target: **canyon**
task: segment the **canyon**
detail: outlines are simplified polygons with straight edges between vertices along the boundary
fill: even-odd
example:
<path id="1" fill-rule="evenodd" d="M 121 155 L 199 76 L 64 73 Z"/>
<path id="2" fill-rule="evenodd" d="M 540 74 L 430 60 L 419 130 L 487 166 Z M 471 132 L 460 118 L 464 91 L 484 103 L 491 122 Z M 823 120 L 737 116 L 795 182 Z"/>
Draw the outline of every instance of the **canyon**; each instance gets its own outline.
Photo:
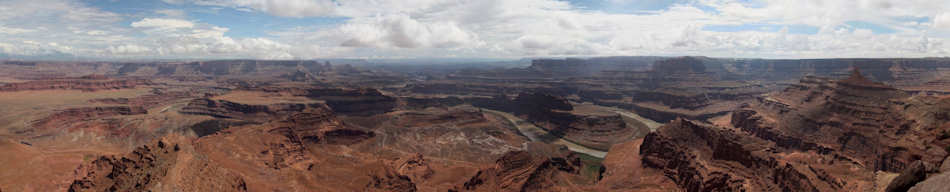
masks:
<path id="1" fill-rule="evenodd" d="M 522 65 L 505 67 L 447 66 L 434 71 L 410 66 L 380 66 L 357 60 L 321 61 L 311 60 L 285 61 L 240 60 L 128 62 L 0 61 L 0 90 L 0 168 L 0 188 L 4 191 L 940 191 L 947 190 L 950 144 L 950 58 L 816 59 L 789 60 L 651 56 L 645 57 L 541 58 Z"/>

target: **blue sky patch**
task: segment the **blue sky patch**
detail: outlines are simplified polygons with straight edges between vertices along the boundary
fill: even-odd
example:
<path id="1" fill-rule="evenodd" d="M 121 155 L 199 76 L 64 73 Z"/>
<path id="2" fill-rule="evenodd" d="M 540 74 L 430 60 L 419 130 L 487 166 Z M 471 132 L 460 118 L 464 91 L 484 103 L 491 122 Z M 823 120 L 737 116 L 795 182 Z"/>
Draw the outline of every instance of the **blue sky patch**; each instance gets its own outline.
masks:
<path id="1" fill-rule="evenodd" d="M 598 0 L 565 0 L 574 6 L 586 10 L 593 10 L 602 11 L 610 13 L 639 13 L 643 12 L 664 10 L 676 4 L 690 4 L 691 0 L 628 0 L 624 1 Z M 711 7 L 706 7 L 712 10 Z"/>
<path id="2" fill-rule="evenodd" d="M 254 37 L 267 36 L 267 33 L 271 31 L 298 27 L 319 26 L 330 26 L 340 24 L 346 21 L 349 18 L 335 17 L 320 17 L 298 18 L 277 17 L 261 12 L 250 12 L 238 10 L 230 8 L 223 8 L 215 12 L 209 12 L 205 11 L 199 12 L 189 12 L 189 16 L 201 22 L 219 26 L 224 26 L 230 29 L 226 34 L 229 36 L 240 37 Z"/>
<path id="3" fill-rule="evenodd" d="M 872 23 L 863 21 L 846 21 L 845 24 L 856 29 L 868 29 L 872 31 L 873 33 L 878 34 L 886 34 L 894 33 L 898 32 L 894 29 L 885 26 Z"/>
<path id="4" fill-rule="evenodd" d="M 99 0 L 86 1 L 90 5 L 106 11 L 131 16 L 122 21 L 126 25 L 130 25 L 134 22 L 139 21 L 145 18 L 158 18 L 169 17 L 155 11 L 165 9 L 182 11 L 186 14 L 184 19 L 195 22 L 205 23 L 230 29 L 224 34 L 228 36 L 241 38 L 250 37 L 267 37 L 269 32 L 273 31 L 300 27 L 323 26 L 333 26 L 344 22 L 349 18 L 337 17 L 317 17 L 295 18 L 281 17 L 275 16 L 262 12 L 239 10 L 233 8 L 196 5 L 187 3 L 179 5 L 166 3 L 161 1 L 141 0 L 131 1 Z"/>

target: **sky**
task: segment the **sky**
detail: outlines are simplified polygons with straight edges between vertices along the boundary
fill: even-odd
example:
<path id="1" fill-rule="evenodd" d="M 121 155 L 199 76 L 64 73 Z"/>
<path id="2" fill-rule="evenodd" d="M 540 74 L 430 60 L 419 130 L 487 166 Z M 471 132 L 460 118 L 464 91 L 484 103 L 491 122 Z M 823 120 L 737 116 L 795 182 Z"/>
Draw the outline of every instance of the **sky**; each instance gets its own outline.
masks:
<path id="1" fill-rule="evenodd" d="M 338 58 L 389 59 L 418 58 L 504 58 L 697 55 L 717 57 L 761 58 L 950 57 L 950 1 L 944 0 L 0 0 L 0 56 L 39 58 L 59 56 L 93 59 L 303 59 Z"/>

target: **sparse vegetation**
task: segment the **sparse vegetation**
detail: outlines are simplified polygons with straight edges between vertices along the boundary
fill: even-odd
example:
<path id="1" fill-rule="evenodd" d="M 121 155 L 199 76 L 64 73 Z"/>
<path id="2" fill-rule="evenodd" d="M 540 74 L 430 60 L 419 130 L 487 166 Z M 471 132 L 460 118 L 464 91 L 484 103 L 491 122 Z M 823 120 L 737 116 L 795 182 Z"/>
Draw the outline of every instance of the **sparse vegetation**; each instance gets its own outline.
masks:
<path id="1" fill-rule="evenodd" d="M 600 179 L 602 170 L 604 168 L 602 164 L 603 159 L 588 155 L 587 154 L 577 153 L 580 157 L 581 162 L 583 166 L 581 173 L 582 177 L 588 180 L 588 181 L 595 182 Z"/>
<path id="2" fill-rule="evenodd" d="M 944 140 L 950 138 L 950 131 L 946 130 L 942 130 L 944 131 L 941 131 L 940 135 L 938 135 L 938 140 Z"/>

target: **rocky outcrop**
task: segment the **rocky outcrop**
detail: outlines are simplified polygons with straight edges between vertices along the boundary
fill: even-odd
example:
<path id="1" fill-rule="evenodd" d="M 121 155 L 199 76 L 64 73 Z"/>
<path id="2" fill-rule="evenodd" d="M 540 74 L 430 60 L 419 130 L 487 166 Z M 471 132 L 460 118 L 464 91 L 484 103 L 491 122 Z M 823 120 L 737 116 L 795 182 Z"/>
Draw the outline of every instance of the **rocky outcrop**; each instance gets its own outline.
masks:
<path id="1" fill-rule="evenodd" d="M 757 191 L 773 191 L 778 189 L 794 191 L 865 190 L 880 190 L 885 186 L 892 191 L 905 191 L 926 177 L 926 165 L 937 165 L 947 156 L 943 148 L 925 146 L 947 146 L 946 139 L 939 136 L 949 120 L 942 114 L 949 109 L 941 98 L 922 96 L 912 97 L 900 90 L 871 81 L 855 70 L 850 77 L 839 80 L 809 76 L 780 92 L 763 96 L 732 111 L 729 127 L 715 127 L 678 119 L 645 138 L 641 150 L 645 166 L 661 170 L 680 186 L 689 191 L 704 191 L 708 181 L 719 182 L 713 186 L 731 186 L 711 177 L 742 181 L 741 189 Z M 908 170 L 892 182 L 882 181 L 873 176 L 877 171 L 897 172 Z M 737 162 L 743 167 L 727 166 L 726 162 Z M 852 176 L 842 175 L 841 170 L 849 170 Z M 716 171 L 729 176 L 713 176 Z M 767 170 L 761 167 L 776 167 Z"/>
<path id="2" fill-rule="evenodd" d="M 443 159 L 483 163 L 493 162 L 500 156 L 509 151 L 522 149 L 522 144 L 529 139 L 521 136 L 518 131 L 509 128 L 508 121 L 484 111 L 467 106 L 459 106 L 450 108 L 428 108 L 424 110 L 414 110 L 391 114 L 391 116 L 362 119 L 346 122 L 363 127 L 379 127 L 375 129 L 377 141 L 390 148 L 422 154 L 428 157 Z"/>
<path id="3" fill-rule="evenodd" d="M 586 115 L 569 125 L 570 128 L 563 132 L 566 138 L 583 145 L 602 150 L 608 150 L 614 144 L 626 141 L 635 137 L 638 128 L 635 128 L 628 124 L 620 115 L 600 116 Z"/>
<path id="4" fill-rule="evenodd" d="M 248 191 L 249 185 L 245 177 L 235 173 L 233 169 L 224 168 L 218 163 L 211 161 L 204 155 L 191 153 L 182 148 L 184 155 L 196 155 L 193 157 L 183 157 L 184 161 L 179 161 L 175 166 L 181 168 L 179 173 L 174 177 L 170 177 L 168 183 L 163 183 L 161 188 L 157 188 L 151 191 L 164 191 L 162 190 L 174 191 Z"/>
<path id="5" fill-rule="evenodd" d="M 375 136 L 375 132 L 371 132 L 353 129 L 339 129 L 328 131 L 323 133 L 324 143 L 338 145 L 343 145 L 354 144 L 373 137 Z"/>
<path id="6" fill-rule="evenodd" d="M 346 115 L 365 116 L 387 113 L 393 111 L 397 105 L 396 98 L 384 95 L 377 90 L 373 89 L 309 89 L 300 95 L 314 99 L 321 100 L 325 100 L 327 105 L 331 107 L 335 112 Z"/>
<path id="7" fill-rule="evenodd" d="M 935 138 L 939 131 L 935 128 L 948 121 L 935 115 L 923 115 L 922 111 L 930 111 L 936 114 L 940 114 L 947 109 L 942 108 L 936 98 L 924 97 L 910 97 L 904 92 L 888 86 L 868 80 L 856 69 L 849 78 L 837 81 L 823 78 L 809 77 L 803 78 L 800 83 L 792 86 L 781 92 L 760 98 L 755 102 L 748 104 L 733 112 L 731 124 L 738 128 L 755 136 L 775 143 L 780 147 L 804 151 L 815 151 L 821 154 L 841 153 L 840 155 L 876 170 L 899 172 L 912 162 L 922 158 L 926 163 L 935 164 L 941 161 L 945 153 L 940 150 L 930 150 L 920 146 L 930 145 L 945 146 L 944 141 Z M 909 138 L 933 138 L 931 139 L 907 139 Z"/>
<path id="8" fill-rule="evenodd" d="M 645 117 L 658 121 L 664 122 L 680 117 L 700 120 L 725 114 L 734 107 L 723 104 L 733 102 L 738 103 L 753 99 L 762 94 L 789 86 L 786 82 L 810 75 L 818 77 L 843 78 L 848 76 L 851 69 L 858 67 L 865 69 L 866 79 L 879 81 L 900 87 L 916 86 L 929 82 L 937 82 L 950 64 L 950 60 L 934 58 L 918 59 L 835 59 L 789 60 L 727 59 L 701 57 L 668 57 L 648 58 L 629 57 L 621 59 L 625 62 L 598 64 L 595 60 L 605 60 L 618 58 L 564 59 L 536 59 L 530 67 L 507 70 L 513 74 L 505 77 L 501 72 L 491 76 L 484 74 L 456 73 L 447 77 L 448 81 L 442 79 L 407 85 L 410 92 L 419 93 L 491 96 L 498 93 L 510 95 L 546 89 L 558 96 L 568 97 L 576 94 L 581 101 L 586 101 L 633 110 Z M 547 75 L 539 77 L 514 73 L 525 70 Z M 941 89 L 938 85 L 923 88 Z M 850 98 L 842 97 L 846 102 Z"/>
<path id="9" fill-rule="evenodd" d="M 890 185 L 897 189 L 940 191 L 949 178 L 928 172 L 930 177 L 922 182 L 918 171 L 890 182 L 896 172 L 914 169 L 919 161 L 928 167 L 946 159 L 950 138 L 950 99 L 928 95 L 942 92 L 915 88 L 912 96 L 901 89 L 915 82 L 929 82 L 925 88 L 942 89 L 949 60 L 940 58 L 900 59 L 757 60 L 696 57 L 620 57 L 610 58 L 537 60 L 527 68 L 469 69 L 454 68 L 437 72 L 379 72 L 342 65 L 334 67 L 316 61 L 261 61 L 245 60 L 135 63 L 92 63 L 8 62 L 0 67 L 2 86 L 25 90 L 58 89 L 81 90 L 129 89 L 133 86 L 115 82 L 137 76 L 154 81 L 134 85 L 156 90 L 145 96 L 101 99 L 66 104 L 74 109 L 46 112 L 52 105 L 13 107 L 30 111 L 11 113 L 2 121 L 11 123 L 11 143 L 3 148 L 28 149 L 37 153 L 6 153 L 0 156 L 0 161 L 29 163 L 19 168 L 41 172 L 86 162 L 74 186 L 79 190 L 161 191 L 461 191 L 877 191 Z M 600 159 L 525 143 L 528 136 L 512 126 L 533 124 L 558 137 L 557 141 L 610 150 L 600 167 Z M 165 134 L 183 134 L 182 151 L 166 153 L 153 144 L 129 154 L 86 159 L 81 155 L 125 153 L 126 143 L 141 142 Z M 635 115 L 616 116 L 615 108 L 602 108 L 591 104 L 625 109 L 651 119 L 671 123 L 635 143 L 627 143 L 629 128 Z M 16 183 L 26 179 L 0 179 L 5 191 L 44 189 Z M 24 127 L 16 116 L 51 115 Z M 128 92 L 102 91 L 82 94 L 94 98 Z M 280 104 L 247 104 L 237 100 L 291 102 Z M 212 99 L 215 93 L 229 91 L 229 100 Z M 39 175 L 14 171 L 3 178 Z M 849 71 L 857 66 L 864 70 L 848 77 Z M 165 113 L 163 109 L 179 110 L 186 115 Z M 790 82 L 805 74 L 814 74 L 796 83 Z M 355 88 L 376 86 L 381 90 Z M 554 138 L 545 133 L 541 140 Z M 88 74 L 108 74 L 76 78 Z"/>
<path id="10" fill-rule="evenodd" d="M 679 186 L 663 174 L 662 170 L 651 169 L 643 166 L 643 161 L 640 153 L 641 145 L 644 139 L 640 139 L 617 144 L 612 146 L 602 163 L 604 168 L 601 174 L 602 178 L 597 184 L 597 188 L 593 191 L 654 191 L 658 192 L 665 191 L 682 191 Z"/>
<path id="11" fill-rule="evenodd" d="M 319 105 L 301 112 L 292 114 L 281 120 L 269 123 L 269 127 L 275 127 L 267 130 L 268 133 L 280 135 L 285 137 L 281 144 L 272 144 L 275 163 L 275 165 L 279 165 L 283 154 L 297 154 L 293 156 L 299 156 L 303 149 L 308 144 L 313 144 L 348 145 L 357 143 L 375 136 L 374 132 L 348 128 L 338 119 L 333 111 L 326 106 Z"/>
<path id="12" fill-rule="evenodd" d="M 775 127 L 774 122 L 766 121 L 763 116 L 757 115 L 756 111 L 745 109 L 739 109 L 733 112 L 731 122 L 734 126 L 759 138 L 773 142 L 780 147 L 805 151 L 815 151 L 819 153 L 825 154 L 829 153 L 832 149 L 809 141 L 805 141 L 800 138 L 784 135 L 774 128 Z"/>
<path id="13" fill-rule="evenodd" d="M 144 108 L 144 109 L 148 109 L 153 107 L 160 106 L 182 99 L 197 97 L 193 93 L 186 91 L 176 91 L 170 92 L 158 91 L 154 91 L 150 94 L 132 98 L 107 98 L 93 99 L 89 101 L 93 103 L 113 104 L 126 105 Z"/>
<path id="14" fill-rule="evenodd" d="M 945 171 L 940 173 L 933 175 L 929 177 L 925 180 L 919 183 L 918 183 L 908 190 L 910 192 L 935 192 L 950 191 L 950 185 L 947 184 L 950 183 L 950 172 Z"/>
<path id="15" fill-rule="evenodd" d="M 433 98 L 418 98 L 408 97 L 410 98 L 405 98 L 406 108 L 417 109 L 424 109 L 430 107 L 450 107 L 459 105 L 464 104 L 464 100 L 457 97 Z"/>
<path id="16" fill-rule="evenodd" d="M 430 166 L 427 161 L 421 153 L 416 153 L 398 159 L 390 163 L 391 165 L 399 175 L 403 175 L 408 176 L 410 180 L 421 181 L 429 179 L 433 176 L 434 172 Z"/>
<path id="17" fill-rule="evenodd" d="M 338 120 L 334 112 L 326 106 L 321 106 L 304 112 L 291 115 L 279 123 L 288 127 L 280 127 L 268 131 L 282 134 L 293 140 L 299 140 L 307 142 L 319 143 L 337 145 L 345 145 L 357 143 L 375 136 L 375 132 L 349 128 L 342 122 Z"/>
<path id="18" fill-rule="evenodd" d="M 284 78 L 291 81 L 302 82 L 310 81 L 311 80 L 315 79 L 313 76 L 306 72 L 298 70 L 298 71 L 289 74 L 281 75 L 280 78 Z"/>
<path id="19" fill-rule="evenodd" d="M 72 108 L 58 111 L 44 118 L 33 121 L 31 125 L 36 132 L 42 132 L 54 130 L 59 130 L 63 129 L 71 131 L 78 128 L 87 128 L 104 127 L 108 130 L 102 130 L 114 135 L 123 135 L 127 134 L 127 130 L 119 130 L 114 118 L 122 116 L 146 114 L 147 111 L 139 107 L 115 106 L 111 107 L 94 107 Z M 97 126 L 83 125 L 83 123 L 89 124 L 94 123 L 100 123 L 104 126 Z"/>
<path id="20" fill-rule="evenodd" d="M 563 180 L 557 179 L 560 175 L 569 175 L 578 174 L 581 166 L 581 162 L 577 157 L 570 154 L 565 147 L 559 146 L 554 146 L 538 143 L 531 143 L 528 147 L 529 151 L 515 151 L 507 153 L 496 161 L 495 165 L 477 172 L 473 177 L 463 184 L 455 188 L 454 191 L 568 191 L 572 190 L 571 186 Z"/>
<path id="21" fill-rule="evenodd" d="M 225 118 L 238 119 L 256 122 L 265 122 L 277 117 L 281 117 L 296 113 L 302 112 L 310 108 L 320 108 L 320 104 L 283 103 L 267 105 L 253 105 L 237 103 L 225 100 L 213 100 L 205 98 L 191 100 L 187 106 L 183 107 L 179 112 L 184 114 L 205 115 L 220 118 Z"/>
<path id="22" fill-rule="evenodd" d="M 256 114 L 267 115 L 271 112 L 268 106 L 260 105 L 250 105 L 237 103 L 224 100 L 214 100 L 201 98 L 203 99 L 195 99 L 188 103 L 186 107 L 182 108 L 181 113 L 185 114 L 206 115 L 221 118 L 239 118 L 245 116 L 252 116 Z"/>
<path id="23" fill-rule="evenodd" d="M 248 124 L 252 124 L 250 122 L 236 121 L 220 120 L 216 119 L 214 120 L 208 120 L 200 122 L 189 127 L 198 137 L 201 137 L 214 134 L 218 132 L 226 129 L 233 126 L 239 126 Z"/>
<path id="24" fill-rule="evenodd" d="M 568 124 L 576 119 L 568 114 L 559 111 L 568 111 L 573 110 L 573 106 L 564 98 L 545 93 L 537 92 L 525 93 L 520 94 L 514 99 L 509 99 L 507 96 L 499 95 L 489 99 L 483 98 L 476 98 L 470 99 L 466 102 L 472 103 L 473 106 L 508 112 L 518 115 L 523 115 L 532 121 L 543 121 L 558 122 L 555 124 Z M 564 119 L 557 118 L 562 116 Z"/>
<path id="25" fill-rule="evenodd" d="M 353 129 L 344 129 L 342 123 L 336 117 L 335 111 L 323 104 L 306 104 L 284 103 L 265 105 L 251 105 L 232 102 L 224 100 L 213 100 L 201 98 L 193 100 L 179 112 L 186 114 L 203 115 L 232 120 L 210 120 L 192 126 L 193 131 L 200 136 L 205 136 L 232 126 L 267 123 L 274 128 L 270 128 L 267 132 L 283 135 L 289 138 L 292 143 L 298 145 L 305 141 L 332 144 L 350 144 L 373 137 L 375 133 Z"/>
<path id="26" fill-rule="evenodd" d="M 307 160 L 308 158 L 305 154 L 307 146 L 313 144 L 346 145 L 355 144 L 375 136 L 375 132 L 346 128 L 326 106 L 323 106 L 290 115 L 286 119 L 266 124 L 262 127 L 268 134 L 283 137 L 267 139 L 273 141 L 267 143 L 266 149 L 260 153 L 266 156 L 268 166 L 275 169 L 282 169 Z"/>
<path id="27" fill-rule="evenodd" d="M 287 105 L 276 105 L 249 107 L 234 107 L 238 109 L 249 109 L 244 111 L 256 111 L 261 114 L 249 116 L 233 116 L 245 120 L 260 118 L 258 122 L 250 124 L 238 121 L 241 125 L 228 126 L 214 134 L 205 135 L 200 138 L 199 145 L 203 143 L 222 143 L 230 145 L 227 141 L 236 140 L 246 140 L 245 146 L 239 146 L 254 151 L 248 158 L 257 162 L 262 162 L 265 167 L 277 170 L 289 168 L 299 168 L 300 162 L 308 162 L 312 158 L 308 153 L 308 146 L 319 145 L 348 145 L 355 144 L 375 136 L 374 132 L 350 128 L 344 125 L 336 116 L 330 108 L 322 104 L 313 104 L 303 108 L 299 108 L 274 107 Z M 197 127 L 203 124 L 218 124 L 224 122 L 230 125 L 232 120 L 200 123 Z M 213 154 L 223 153 L 202 146 L 201 149 Z"/>
<path id="28" fill-rule="evenodd" d="M 658 73 L 667 74 L 689 74 L 702 73 L 706 72 L 706 66 L 704 65 L 704 61 L 697 57 L 677 57 L 673 58 L 657 61 L 653 67 L 653 71 Z"/>
<path id="29" fill-rule="evenodd" d="M 780 161 L 781 157 L 769 151 L 773 150 L 768 142 L 713 126 L 700 124 L 689 120 L 678 119 L 663 126 L 656 132 L 648 134 L 644 139 L 640 149 L 644 167 L 660 170 L 668 177 L 683 189 L 687 191 L 819 191 L 818 186 L 824 186 L 815 183 L 817 177 L 814 173 L 802 171 L 804 165 Z"/>
<path id="30" fill-rule="evenodd" d="M 86 165 L 82 166 L 75 171 L 80 178 L 72 182 L 68 191 L 144 191 L 149 190 L 154 186 L 162 181 L 176 162 L 180 150 L 177 144 L 170 144 L 159 141 L 155 144 L 139 147 L 130 154 L 123 156 L 103 156 Z"/>
<path id="31" fill-rule="evenodd" d="M 378 191 L 411 192 L 418 191 L 417 183 L 430 179 L 434 174 L 433 170 L 422 155 L 418 153 L 403 156 L 391 161 L 387 160 L 382 162 L 372 163 L 378 166 L 370 166 L 370 181 L 363 190 L 365 191 Z"/>
<path id="32" fill-rule="evenodd" d="M 900 192 L 907 191 L 918 183 L 922 181 L 927 178 L 927 169 L 922 161 L 916 161 L 911 164 L 898 176 L 889 184 L 885 190 L 887 192 Z"/>
<path id="33" fill-rule="evenodd" d="M 592 115 L 576 114 L 571 112 L 574 108 L 569 101 L 564 98 L 545 93 L 536 92 L 519 94 L 515 99 L 509 99 L 504 96 L 497 96 L 490 99 L 478 98 L 469 100 L 474 106 L 508 112 L 523 117 L 527 120 L 547 130 L 551 135 L 564 138 L 585 146 L 601 150 L 608 150 L 612 144 L 626 141 L 633 138 L 637 128 L 628 125 L 620 115 Z"/>
<path id="34" fill-rule="evenodd" d="M 712 100 L 711 99 L 708 94 L 675 93 L 668 91 L 642 90 L 644 91 L 635 91 L 632 95 L 634 102 L 657 102 L 673 108 L 697 109 L 709 105 Z"/>
<path id="35" fill-rule="evenodd" d="M 412 166 L 422 167 L 414 160 L 406 161 L 406 171 L 401 173 L 394 163 L 388 163 L 387 158 L 378 157 L 371 152 L 364 151 L 360 146 L 377 146 L 365 144 L 365 140 L 371 140 L 376 136 L 375 132 L 349 126 L 340 121 L 330 108 L 320 103 L 299 112 L 292 112 L 286 115 L 272 116 L 268 122 L 230 126 L 216 133 L 204 136 L 195 140 L 195 151 L 206 156 L 214 164 L 224 165 L 238 173 L 247 181 L 247 189 L 251 191 L 294 191 L 303 190 L 330 191 L 334 190 L 359 191 L 413 191 L 415 185 L 406 174 L 423 169 Z M 283 178 L 302 178 L 289 180 Z"/>
<path id="36" fill-rule="evenodd" d="M 371 175 L 373 181 L 366 186 L 367 190 L 372 191 L 381 191 L 404 192 L 414 192 L 418 190 L 413 182 L 408 177 L 403 175 L 399 175 L 391 170 L 387 169 L 386 170 L 377 175 Z"/>

